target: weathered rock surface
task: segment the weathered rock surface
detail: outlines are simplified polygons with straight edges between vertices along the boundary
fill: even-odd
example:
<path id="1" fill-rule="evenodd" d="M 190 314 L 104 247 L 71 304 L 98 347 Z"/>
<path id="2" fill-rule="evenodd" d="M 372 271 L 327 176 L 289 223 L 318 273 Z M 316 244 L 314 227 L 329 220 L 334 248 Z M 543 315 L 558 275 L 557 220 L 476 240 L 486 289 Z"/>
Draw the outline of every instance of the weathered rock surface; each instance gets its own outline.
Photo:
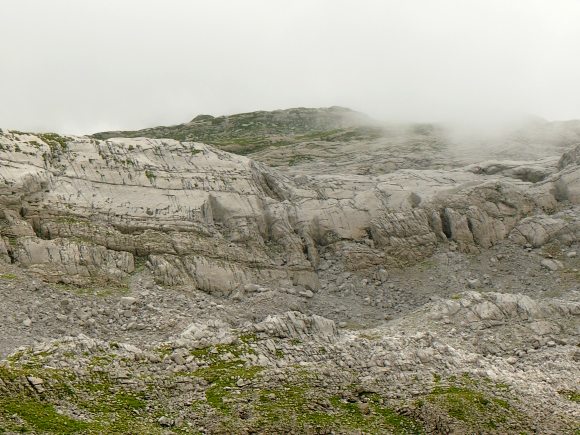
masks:
<path id="1" fill-rule="evenodd" d="M 553 217 L 528 216 L 549 211 L 561 201 L 579 202 L 574 193 L 579 170 L 573 157 L 563 158 L 562 169 L 547 176 L 554 164 L 551 160 L 540 171 L 541 161 L 531 164 L 544 175 L 515 177 L 505 171 L 524 173 L 525 163 L 484 165 L 478 172 L 471 167 L 449 171 L 433 170 L 403 170 L 379 176 L 343 175 L 306 176 L 293 179 L 252 160 L 220 151 L 205 145 L 157 139 L 111 139 L 103 141 L 80 137 L 65 138 L 4 132 L 0 139 L 2 146 L 0 176 L 3 181 L 0 196 L 4 209 L 0 254 L 50 280 L 79 283 L 95 280 L 122 281 L 138 262 L 151 268 L 158 283 L 194 286 L 209 292 L 229 294 L 245 283 L 276 283 L 286 279 L 314 291 L 318 290 L 319 248 L 338 242 L 350 244 L 352 270 L 384 264 L 409 264 L 431 255 L 439 244 L 454 243 L 460 251 L 472 252 L 495 245 L 514 230 L 514 237 L 538 246 L 558 236 L 569 243 L 577 239 L 577 224 L 556 223 Z M 369 252 L 363 256 L 355 253 L 357 244 L 368 242 Z M 517 178 L 540 180 L 536 184 Z"/>
<path id="2" fill-rule="evenodd" d="M 288 312 L 282 315 L 269 316 L 263 321 L 253 326 L 253 330 L 257 332 L 264 332 L 282 338 L 291 338 L 300 339 L 309 338 L 312 340 L 324 339 L 322 340 L 331 340 L 335 338 L 337 334 L 337 327 L 333 321 L 316 315 L 309 316 L 296 312 Z"/>
<path id="3" fill-rule="evenodd" d="M 330 319 L 290 312 L 247 326 L 245 335 L 214 321 L 189 326 L 178 338 L 153 346 L 137 347 L 129 344 L 105 342 L 81 335 L 19 350 L 0 369 L 12 377 L 5 376 L 0 388 L 4 394 L 18 395 L 24 403 L 34 402 L 38 393 L 49 406 L 58 402 L 72 421 L 85 421 L 87 429 L 112 430 L 110 422 L 134 406 L 155 408 L 157 413 L 130 413 L 124 419 L 129 426 L 140 425 L 151 432 L 157 427 L 176 427 L 184 433 L 197 432 L 201 426 L 207 432 L 218 433 L 233 423 L 236 430 L 258 431 L 281 430 L 307 432 L 316 412 L 331 413 L 333 419 L 318 421 L 319 427 L 347 434 L 352 425 L 372 433 L 420 431 L 465 433 L 487 427 L 486 433 L 525 431 L 541 428 L 541 432 L 572 433 L 580 415 L 573 397 L 578 372 L 575 351 L 580 302 L 555 300 L 541 301 L 520 294 L 484 293 L 469 291 L 456 298 L 435 301 L 386 325 L 362 331 L 338 331 Z M 67 389 L 60 393 L 62 380 L 54 375 L 55 368 L 68 373 Z M 110 384 L 111 400 L 98 392 L 103 378 Z M 17 377 L 28 367 L 35 367 L 36 376 Z M 347 420 L 341 402 L 356 406 L 346 413 L 357 420 Z M 125 405 L 111 406 L 119 397 L 130 397 Z M 193 335 L 206 340 L 202 348 L 199 341 L 183 341 Z M 0 416 L 0 422 L 13 427 L 15 422 Z M 94 402 L 104 414 L 97 414 L 89 404 Z M 204 331 L 223 331 L 213 337 Z M 22 390 L 23 382 L 31 388 Z"/>
<path id="4" fill-rule="evenodd" d="M 0 432 L 76 433 L 359 433 L 572 433 L 578 428 L 578 349 L 580 216 L 578 147 L 565 149 L 580 131 L 562 135 L 561 125 L 540 124 L 546 143 L 528 140 L 503 155 L 500 146 L 469 155 L 445 146 L 442 131 L 416 127 L 410 136 L 403 128 L 393 136 L 364 137 L 357 123 L 345 118 L 332 135 L 319 131 L 310 145 L 307 129 L 334 127 L 336 119 L 301 120 L 301 112 L 258 116 L 264 131 L 274 127 L 295 142 L 268 147 L 269 136 L 251 156 L 283 165 L 276 168 L 202 144 L 161 138 L 105 139 L 0 131 L 0 357 L 8 357 L 0 363 Z M 229 130 L 227 119 L 202 117 L 177 128 L 182 134 L 205 134 L 210 138 L 253 137 L 250 117 L 231 118 L 236 130 Z M 292 123 L 302 123 L 304 131 L 292 132 Z M 321 158 L 301 160 L 308 152 Z"/>
<path id="5" fill-rule="evenodd" d="M 526 218 L 519 222 L 517 226 L 511 231 L 509 238 L 521 244 L 529 243 L 534 247 L 540 247 L 554 240 L 558 240 L 565 244 L 567 244 L 580 239 L 580 218 L 576 212 L 564 212 L 551 215 L 537 215 Z"/>

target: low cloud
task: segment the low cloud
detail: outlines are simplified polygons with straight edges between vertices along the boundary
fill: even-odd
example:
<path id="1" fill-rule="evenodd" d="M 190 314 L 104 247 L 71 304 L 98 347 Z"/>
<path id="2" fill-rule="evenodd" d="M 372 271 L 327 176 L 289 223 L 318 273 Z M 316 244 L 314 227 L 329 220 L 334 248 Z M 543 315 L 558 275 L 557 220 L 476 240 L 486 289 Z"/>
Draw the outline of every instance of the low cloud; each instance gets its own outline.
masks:
<path id="1" fill-rule="evenodd" d="M 580 3 L 574 0 L 544 1 L 455 0 L 359 1 L 302 0 L 273 2 L 264 0 L 233 1 L 137 0 L 108 1 L 36 0 L 3 0 L 0 21 L 0 126 L 7 128 L 82 133 L 113 129 L 131 129 L 184 122 L 201 113 L 221 114 L 302 106 L 347 106 L 386 121 L 444 122 L 486 128 L 533 114 L 548 119 L 580 118 L 580 58 L 578 54 Z"/>

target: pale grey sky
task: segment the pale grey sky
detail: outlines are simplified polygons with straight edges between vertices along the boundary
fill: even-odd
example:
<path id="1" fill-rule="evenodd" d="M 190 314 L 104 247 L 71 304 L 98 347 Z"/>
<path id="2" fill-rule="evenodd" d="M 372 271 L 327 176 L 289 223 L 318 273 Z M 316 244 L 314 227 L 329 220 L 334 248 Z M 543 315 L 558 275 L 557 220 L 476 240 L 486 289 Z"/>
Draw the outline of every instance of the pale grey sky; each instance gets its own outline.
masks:
<path id="1" fill-rule="evenodd" d="M 580 0 L 147 0 L 0 0 L 0 127 L 23 130 L 86 133 L 109 129 L 131 129 L 184 122 L 201 113 L 222 114 L 302 106 L 313 107 L 340 105 L 360 110 L 382 120 L 434 121 L 506 118 L 527 112 L 551 119 L 580 118 Z"/>

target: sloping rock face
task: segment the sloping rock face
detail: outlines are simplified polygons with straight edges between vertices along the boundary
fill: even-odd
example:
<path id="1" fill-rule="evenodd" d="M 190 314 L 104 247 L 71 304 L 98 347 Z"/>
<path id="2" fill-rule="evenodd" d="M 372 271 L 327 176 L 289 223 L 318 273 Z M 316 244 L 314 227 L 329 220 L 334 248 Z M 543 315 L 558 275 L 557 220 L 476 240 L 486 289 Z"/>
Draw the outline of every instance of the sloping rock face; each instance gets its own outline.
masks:
<path id="1" fill-rule="evenodd" d="M 402 170 L 379 176 L 345 175 L 303 175 L 292 178 L 247 158 L 196 143 L 146 138 L 97 140 L 85 137 L 61 137 L 53 134 L 35 135 L 3 131 L 0 137 L 1 257 L 28 268 L 48 281 L 82 284 L 91 281 L 121 282 L 137 268 L 147 265 L 159 283 L 195 287 L 215 294 L 229 294 L 245 283 L 277 284 L 282 282 L 316 291 L 319 285 L 317 273 L 320 247 L 335 249 L 351 270 L 370 269 L 416 262 L 432 254 L 439 244 L 448 244 L 453 249 L 470 252 L 496 244 L 516 228 L 519 237 L 538 245 L 551 237 L 528 235 L 538 218 L 530 215 L 556 210 L 560 201 L 580 203 L 577 193 L 580 172 L 575 150 L 561 160 L 558 170 L 549 162 L 543 171 L 537 163 L 508 164 L 509 171 L 474 170 L 470 167 L 448 171 L 430 170 Z M 562 227 L 546 224 L 548 234 L 562 234 Z M 539 177 L 522 176 L 531 166 Z M 577 239 L 578 231 L 568 231 L 567 241 Z"/>
<path id="2" fill-rule="evenodd" d="M 510 234 L 510 239 L 522 245 L 529 244 L 535 247 L 540 247 L 554 240 L 558 240 L 565 244 L 569 244 L 580 239 L 580 219 L 577 213 L 564 211 L 550 216 L 542 215 L 532 216 L 524 219 L 514 228 Z"/>

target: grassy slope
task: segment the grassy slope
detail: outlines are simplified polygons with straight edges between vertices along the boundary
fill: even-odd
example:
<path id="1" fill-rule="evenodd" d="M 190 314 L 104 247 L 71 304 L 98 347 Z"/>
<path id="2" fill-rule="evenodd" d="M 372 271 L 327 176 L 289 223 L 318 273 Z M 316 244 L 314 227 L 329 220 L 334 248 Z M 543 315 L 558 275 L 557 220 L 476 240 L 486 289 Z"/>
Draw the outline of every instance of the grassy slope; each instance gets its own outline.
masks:
<path id="1" fill-rule="evenodd" d="M 425 433 L 424 419 L 437 414 L 452 427 L 465 433 L 529 433 L 528 420 L 514 405 L 518 400 L 511 395 L 509 386 L 467 377 L 443 379 L 436 375 L 434 388 L 417 397 L 393 401 L 361 388 L 356 374 L 347 370 L 331 379 L 311 367 L 290 366 L 284 370 L 283 378 L 264 367 L 247 363 L 248 356 L 255 355 L 252 345 L 256 336 L 241 336 L 238 342 L 189 351 L 200 368 L 176 372 L 159 372 L 154 379 L 144 373 L 142 368 L 150 362 L 127 359 L 117 353 L 118 345 L 112 343 L 107 347 L 69 357 L 84 361 L 82 374 L 69 369 L 53 369 L 50 364 L 53 351 L 39 352 L 21 352 L 9 358 L 8 365 L 0 366 L 0 432 L 28 432 L 54 434 L 69 433 L 198 433 L 198 428 L 203 426 L 212 433 L 330 433 L 385 433 L 406 434 Z M 132 378 L 141 383 L 125 383 L 110 374 L 122 363 Z M 43 379 L 43 392 L 36 392 L 28 380 L 29 375 Z M 164 426 L 157 421 L 162 416 L 171 419 L 182 418 L 183 422 L 176 426 Z M 191 394 L 177 388 L 188 380 L 199 386 Z M 155 350 L 161 359 L 169 357 L 173 349 L 161 346 Z"/>
<path id="2" fill-rule="evenodd" d="M 344 141 L 375 138 L 381 135 L 381 130 L 373 126 L 371 121 L 363 115 L 348 109 L 333 107 L 321 109 L 312 109 L 300 108 L 267 112 L 263 111 L 216 117 L 208 115 L 200 115 L 188 123 L 173 126 L 157 127 L 135 131 L 118 131 L 97 133 L 92 136 L 99 139 L 115 137 L 136 137 L 169 138 L 181 141 L 193 141 L 211 144 L 225 150 L 239 154 L 250 154 L 271 146 L 285 146 L 306 141 Z"/>

